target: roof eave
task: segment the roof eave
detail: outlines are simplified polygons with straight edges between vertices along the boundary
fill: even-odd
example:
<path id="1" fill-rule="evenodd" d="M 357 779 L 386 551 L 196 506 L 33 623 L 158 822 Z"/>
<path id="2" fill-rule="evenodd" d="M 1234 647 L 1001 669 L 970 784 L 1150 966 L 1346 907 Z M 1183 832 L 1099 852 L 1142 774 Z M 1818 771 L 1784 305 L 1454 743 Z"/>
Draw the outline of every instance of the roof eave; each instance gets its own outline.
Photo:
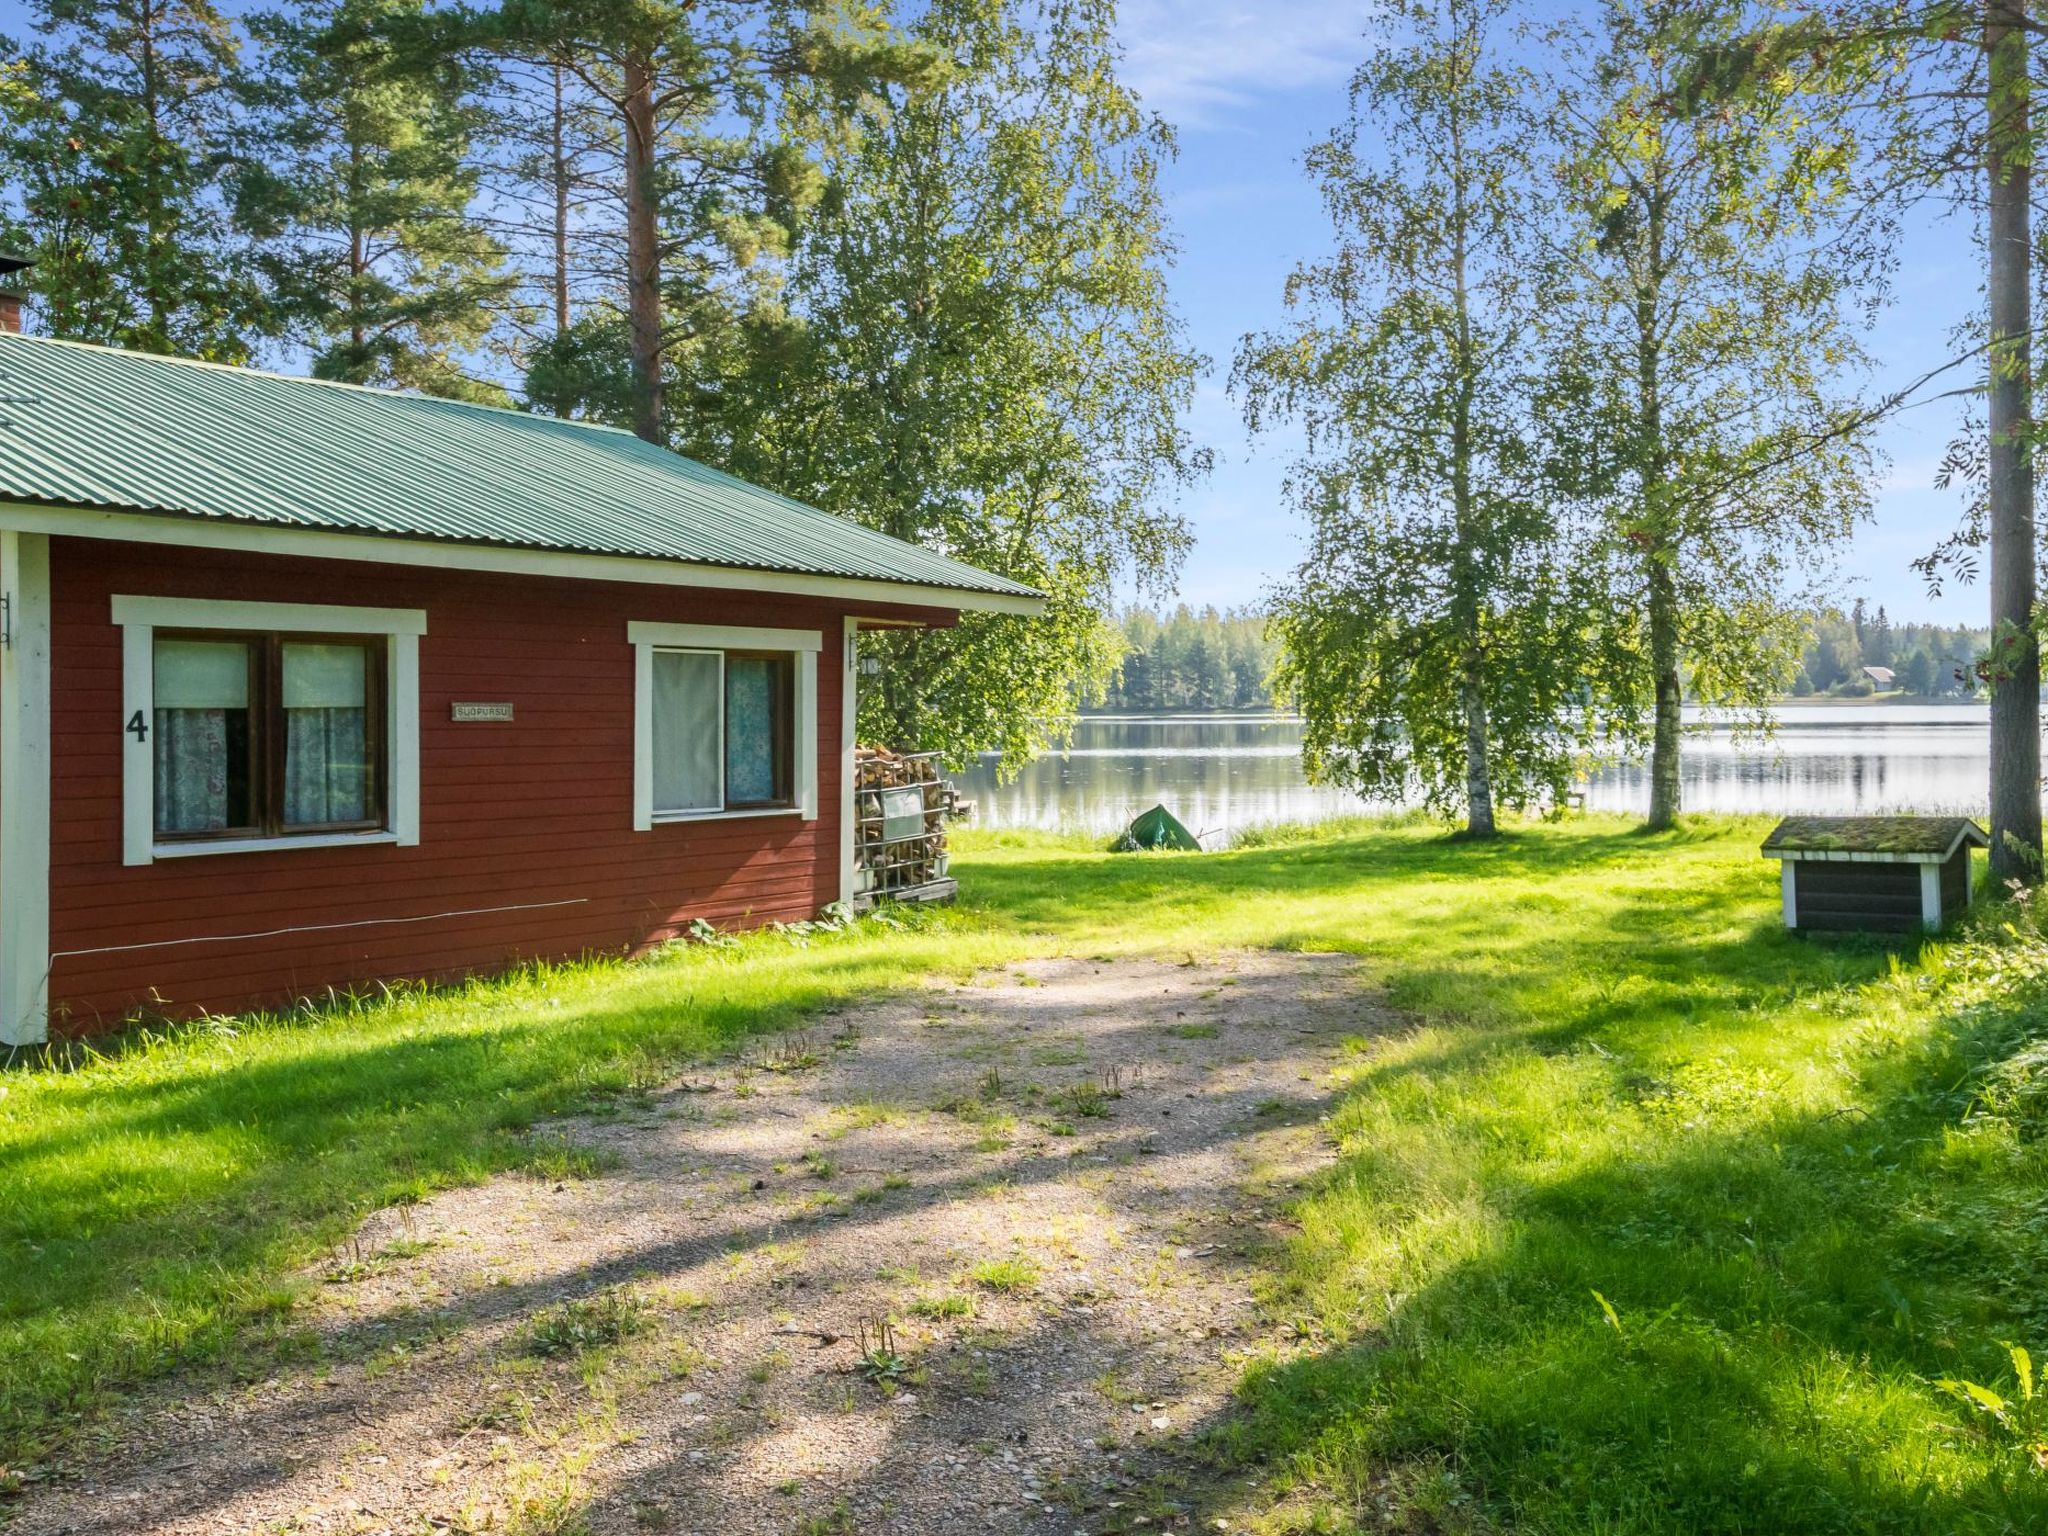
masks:
<path id="1" fill-rule="evenodd" d="M 650 556 L 548 549 L 416 536 L 405 537 L 200 516 L 189 513 L 26 501 L 0 501 L 0 530 L 132 542 L 564 578 L 761 591 L 908 606 L 1035 617 L 1042 614 L 1049 599 L 1033 589 L 1004 592 L 864 576 L 855 577 L 754 567 L 716 565 Z"/>

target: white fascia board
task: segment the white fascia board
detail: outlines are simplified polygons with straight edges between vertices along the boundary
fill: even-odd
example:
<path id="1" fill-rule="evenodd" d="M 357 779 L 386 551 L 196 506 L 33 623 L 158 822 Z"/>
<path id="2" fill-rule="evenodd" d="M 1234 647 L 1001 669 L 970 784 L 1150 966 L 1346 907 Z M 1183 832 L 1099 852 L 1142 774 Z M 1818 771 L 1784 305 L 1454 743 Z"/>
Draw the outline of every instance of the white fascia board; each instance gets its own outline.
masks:
<path id="1" fill-rule="evenodd" d="M 1043 614 L 1045 598 L 906 583 L 704 565 L 656 558 L 523 549 L 289 527 L 263 526 L 176 514 L 150 514 L 0 502 L 0 530 L 292 557 L 339 559 L 424 568 L 749 592 L 1031 616 Z"/>
<path id="2" fill-rule="evenodd" d="M 822 647 L 822 631 L 807 630 L 629 621 L 627 627 L 628 642 L 636 646 L 715 650 L 758 650 L 817 653 Z"/>
<path id="3" fill-rule="evenodd" d="M 1765 850 L 1763 856 L 1788 862 L 1825 862 L 1941 864 L 1951 855 L 1920 852 L 1877 852 L 1829 850 Z"/>

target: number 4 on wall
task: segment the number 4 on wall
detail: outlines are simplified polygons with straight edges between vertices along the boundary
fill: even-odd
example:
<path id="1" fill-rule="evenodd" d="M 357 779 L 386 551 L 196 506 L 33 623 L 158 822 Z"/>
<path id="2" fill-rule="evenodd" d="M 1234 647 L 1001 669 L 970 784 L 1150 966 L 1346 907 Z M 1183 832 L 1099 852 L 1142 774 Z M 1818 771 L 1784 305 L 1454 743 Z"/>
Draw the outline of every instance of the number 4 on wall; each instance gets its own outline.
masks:
<path id="1" fill-rule="evenodd" d="M 132 715 L 124 728 L 125 733 L 132 734 L 139 744 L 147 741 L 149 728 L 142 711 L 137 709 Z"/>

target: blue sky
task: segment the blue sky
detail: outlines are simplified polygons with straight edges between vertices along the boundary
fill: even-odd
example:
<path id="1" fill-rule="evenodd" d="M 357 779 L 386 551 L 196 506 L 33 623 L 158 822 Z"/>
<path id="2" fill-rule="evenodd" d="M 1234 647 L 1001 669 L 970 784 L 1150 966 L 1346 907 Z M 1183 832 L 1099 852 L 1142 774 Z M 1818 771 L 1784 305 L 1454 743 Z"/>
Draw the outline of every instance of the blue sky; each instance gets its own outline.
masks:
<path id="1" fill-rule="evenodd" d="M 1282 318 L 1281 287 L 1293 265 L 1327 247 L 1327 224 L 1299 162 L 1302 150 L 1341 119 L 1369 7 L 1291 0 L 1124 0 L 1121 24 L 1128 80 L 1179 131 L 1180 155 L 1164 179 L 1182 252 L 1173 287 L 1195 344 L 1214 360 L 1195 411 L 1195 431 L 1219 456 L 1214 477 L 1182 502 L 1198 540 L 1180 581 L 1180 596 L 1195 604 L 1235 605 L 1254 601 L 1298 560 L 1301 522 L 1280 500 L 1280 483 L 1288 454 L 1285 440 L 1250 442 L 1225 387 L 1238 337 Z M 1911 409 L 1886 425 L 1881 440 L 1888 462 L 1874 517 L 1843 555 L 1830 583 L 1845 600 L 1859 593 L 1898 619 L 1978 623 L 1987 600 L 1981 587 L 1951 587 L 1939 601 L 1929 599 L 1909 564 L 1954 527 L 1961 499 L 1932 489 L 1934 471 L 1957 419 L 1952 402 Z M 1868 339 L 1879 389 L 1901 386 L 1943 359 L 1947 329 L 1979 302 L 1978 260 L 1966 219 L 1929 213 L 1906 230 L 1893 302 Z"/>

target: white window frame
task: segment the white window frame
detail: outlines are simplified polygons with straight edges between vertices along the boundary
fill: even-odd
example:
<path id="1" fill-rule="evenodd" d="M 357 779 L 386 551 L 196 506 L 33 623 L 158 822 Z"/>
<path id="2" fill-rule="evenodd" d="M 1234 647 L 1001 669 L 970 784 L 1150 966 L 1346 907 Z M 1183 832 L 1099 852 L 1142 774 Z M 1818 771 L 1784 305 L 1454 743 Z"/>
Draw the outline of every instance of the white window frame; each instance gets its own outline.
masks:
<path id="1" fill-rule="evenodd" d="M 633 828 L 645 832 L 658 825 L 775 816 L 797 816 L 808 822 L 818 817 L 818 655 L 822 648 L 822 631 L 629 621 L 626 634 L 635 651 Z M 795 668 L 792 775 L 795 805 L 658 813 L 654 806 L 654 654 L 671 650 L 721 653 L 732 651 L 783 652 L 793 655 Z M 720 751 L 721 801 L 723 797 L 724 760 Z"/>
<path id="2" fill-rule="evenodd" d="M 376 844 L 415 846 L 420 842 L 420 737 L 419 638 L 427 631 L 425 610 L 117 595 L 112 600 L 113 621 L 123 631 L 123 864 L 133 867 L 168 859 L 263 851 Z M 380 636 L 386 641 L 387 825 L 383 830 L 157 843 L 155 838 L 154 752 L 148 739 L 138 739 L 124 728 L 135 716 L 154 722 L 154 638 L 158 628 Z"/>

